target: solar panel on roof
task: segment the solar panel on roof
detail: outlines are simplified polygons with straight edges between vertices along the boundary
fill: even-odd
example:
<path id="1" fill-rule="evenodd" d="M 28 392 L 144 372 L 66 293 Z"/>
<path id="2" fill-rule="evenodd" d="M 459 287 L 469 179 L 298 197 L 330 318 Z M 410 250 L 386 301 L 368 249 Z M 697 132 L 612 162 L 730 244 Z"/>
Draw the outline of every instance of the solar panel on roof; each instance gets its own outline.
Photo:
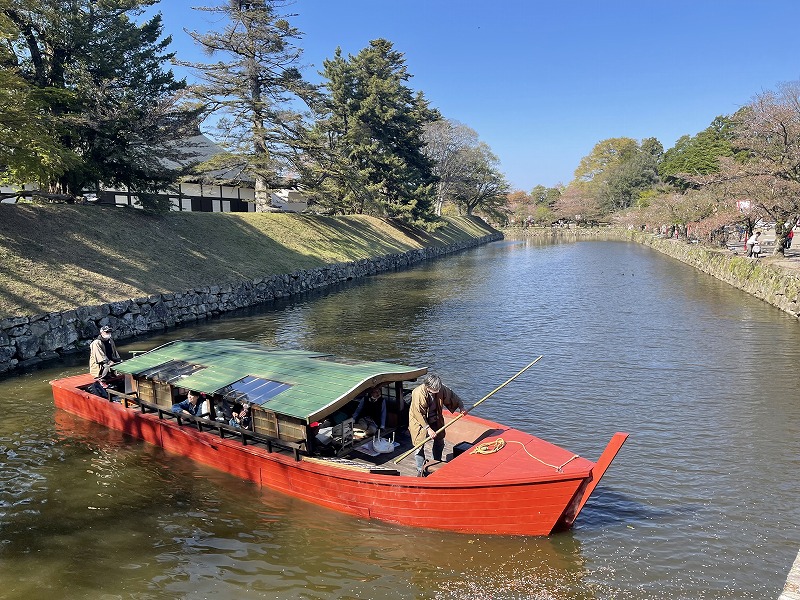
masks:
<path id="1" fill-rule="evenodd" d="M 265 379 L 252 376 L 247 376 L 223 388 L 218 392 L 227 400 L 243 402 L 248 402 L 259 405 L 263 405 L 282 392 L 291 388 L 290 384 Z"/>

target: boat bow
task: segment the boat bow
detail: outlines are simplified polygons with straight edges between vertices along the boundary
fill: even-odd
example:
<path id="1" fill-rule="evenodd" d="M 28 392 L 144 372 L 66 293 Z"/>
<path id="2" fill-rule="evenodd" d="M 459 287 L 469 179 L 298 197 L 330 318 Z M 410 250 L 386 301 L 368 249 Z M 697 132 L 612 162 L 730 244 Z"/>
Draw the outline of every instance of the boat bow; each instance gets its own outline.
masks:
<path id="1" fill-rule="evenodd" d="M 617 432 L 612 438 L 598 460 L 593 467 L 590 475 L 563 515 L 560 524 L 563 528 L 567 528 L 571 527 L 602 477 L 621 448 L 627 439 L 629 434 L 621 432 Z"/>

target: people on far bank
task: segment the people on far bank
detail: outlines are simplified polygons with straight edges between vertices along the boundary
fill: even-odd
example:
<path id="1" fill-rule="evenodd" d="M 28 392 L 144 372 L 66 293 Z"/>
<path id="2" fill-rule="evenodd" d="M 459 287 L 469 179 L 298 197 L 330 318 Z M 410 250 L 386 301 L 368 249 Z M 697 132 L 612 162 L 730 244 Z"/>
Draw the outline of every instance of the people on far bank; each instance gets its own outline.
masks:
<path id="1" fill-rule="evenodd" d="M 116 348 L 112 335 L 112 330 L 110 326 L 106 325 L 100 328 L 100 332 L 97 338 L 91 342 L 90 349 L 89 370 L 91 375 L 97 379 L 102 380 L 107 377 L 113 365 L 121 362 L 121 358 Z"/>
<path id="2" fill-rule="evenodd" d="M 761 231 L 756 231 L 747 239 L 746 246 L 747 256 L 750 257 L 756 256 L 757 258 L 760 253 L 760 246 L 759 239 L 761 235 Z"/>
<path id="3" fill-rule="evenodd" d="M 435 374 L 428 374 L 423 380 L 422 384 L 412 391 L 409 412 L 409 430 L 415 446 L 423 443 L 428 439 L 433 439 L 432 457 L 436 461 L 441 461 L 445 442 L 445 431 L 438 432 L 445 424 L 443 413 L 443 407 L 452 412 L 465 412 L 463 402 L 455 392 L 443 385 L 439 376 Z M 425 458 L 424 443 L 419 449 L 415 457 L 418 477 L 424 476 Z"/>

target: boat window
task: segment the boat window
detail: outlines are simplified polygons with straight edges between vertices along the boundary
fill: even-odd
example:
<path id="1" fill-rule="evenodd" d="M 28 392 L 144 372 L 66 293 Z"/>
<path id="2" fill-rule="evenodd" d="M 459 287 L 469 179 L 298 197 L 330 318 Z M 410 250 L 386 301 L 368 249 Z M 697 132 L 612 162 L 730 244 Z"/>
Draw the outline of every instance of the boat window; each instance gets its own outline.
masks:
<path id="1" fill-rule="evenodd" d="M 171 384 L 196 373 L 206 368 L 205 366 L 178 360 L 173 360 L 156 366 L 137 374 L 137 376 L 152 380 Z"/>
<path id="2" fill-rule="evenodd" d="M 292 387 L 290 384 L 265 379 L 252 376 L 247 376 L 217 391 L 225 400 L 236 402 L 250 402 L 261 406 L 282 392 Z"/>

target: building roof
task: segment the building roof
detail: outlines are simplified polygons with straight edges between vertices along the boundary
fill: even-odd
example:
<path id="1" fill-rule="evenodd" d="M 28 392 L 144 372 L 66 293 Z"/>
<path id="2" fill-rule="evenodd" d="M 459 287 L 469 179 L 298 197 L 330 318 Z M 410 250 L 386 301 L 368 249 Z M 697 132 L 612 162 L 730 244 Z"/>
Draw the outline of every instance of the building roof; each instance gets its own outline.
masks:
<path id="1" fill-rule="evenodd" d="M 220 155 L 229 154 L 219 145 L 202 133 L 196 135 L 182 140 L 178 143 L 186 154 L 186 158 L 178 162 L 165 159 L 164 163 L 168 168 L 175 169 L 192 165 L 200 165 Z M 184 181 L 199 181 L 203 180 L 232 182 L 252 186 L 254 182 L 254 176 L 242 170 L 241 165 L 207 170 L 202 173 L 185 176 Z"/>
<path id="2" fill-rule="evenodd" d="M 328 354 L 294 350 L 271 349 L 258 344 L 229 339 L 210 341 L 175 341 L 115 365 L 115 371 L 168 383 L 177 387 L 212 394 L 219 394 L 231 400 L 247 401 L 279 414 L 301 419 L 309 423 L 326 417 L 372 386 L 388 382 L 413 380 L 426 373 L 428 369 L 388 363 L 345 359 Z"/>

